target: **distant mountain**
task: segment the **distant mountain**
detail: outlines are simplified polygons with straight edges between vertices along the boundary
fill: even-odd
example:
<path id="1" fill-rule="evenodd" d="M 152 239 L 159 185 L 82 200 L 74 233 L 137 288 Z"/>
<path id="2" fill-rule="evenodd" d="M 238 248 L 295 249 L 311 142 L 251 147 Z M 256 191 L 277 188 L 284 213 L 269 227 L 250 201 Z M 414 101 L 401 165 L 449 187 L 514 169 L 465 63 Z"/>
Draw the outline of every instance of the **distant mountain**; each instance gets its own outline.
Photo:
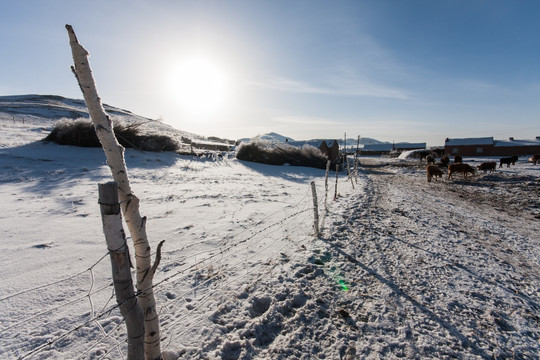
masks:
<path id="1" fill-rule="evenodd" d="M 341 148 L 343 147 L 344 139 L 320 139 L 302 140 L 295 140 L 290 137 L 287 137 L 273 132 L 266 134 L 257 136 L 252 138 L 246 138 L 238 140 L 244 142 L 250 142 L 260 140 L 275 142 L 286 142 L 291 145 L 300 147 L 306 144 L 314 146 L 319 147 L 324 140 L 330 147 L 335 140 L 336 140 Z M 368 144 L 377 144 L 386 143 L 375 139 L 366 137 L 364 138 L 361 137 L 359 142 L 361 146 Z M 346 144 L 348 148 L 357 146 L 358 140 L 357 138 L 351 138 L 347 140 L 347 144 Z"/>
<path id="2" fill-rule="evenodd" d="M 274 142 L 281 142 L 294 141 L 292 138 L 281 135 L 274 132 L 273 132 L 262 135 L 258 135 L 252 138 L 247 138 L 239 139 L 239 141 L 244 142 L 251 142 L 259 140 Z"/>

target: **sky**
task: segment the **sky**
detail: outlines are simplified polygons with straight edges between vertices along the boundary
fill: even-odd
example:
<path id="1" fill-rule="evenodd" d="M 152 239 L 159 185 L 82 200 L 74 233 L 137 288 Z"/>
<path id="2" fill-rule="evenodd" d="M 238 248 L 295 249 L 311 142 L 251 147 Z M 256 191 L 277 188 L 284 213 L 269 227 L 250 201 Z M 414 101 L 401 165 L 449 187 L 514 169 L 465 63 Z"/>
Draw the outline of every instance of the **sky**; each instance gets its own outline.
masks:
<path id="1" fill-rule="evenodd" d="M 446 138 L 483 137 L 530 139 L 540 135 L 540 2 L 504 0 L 413 0 L 329 1 L 311 0 L 131 1 L 30 0 L 26 1 L 1 1 L 0 6 L 0 95 L 49 94 L 81 99 L 82 95 L 70 68 L 72 60 L 65 24 L 72 24 L 80 43 L 90 52 L 90 62 L 102 102 L 201 135 L 237 139 L 275 132 L 296 140 L 319 138 L 368 137 L 391 142 L 425 142 L 430 146 L 443 145 Z"/>

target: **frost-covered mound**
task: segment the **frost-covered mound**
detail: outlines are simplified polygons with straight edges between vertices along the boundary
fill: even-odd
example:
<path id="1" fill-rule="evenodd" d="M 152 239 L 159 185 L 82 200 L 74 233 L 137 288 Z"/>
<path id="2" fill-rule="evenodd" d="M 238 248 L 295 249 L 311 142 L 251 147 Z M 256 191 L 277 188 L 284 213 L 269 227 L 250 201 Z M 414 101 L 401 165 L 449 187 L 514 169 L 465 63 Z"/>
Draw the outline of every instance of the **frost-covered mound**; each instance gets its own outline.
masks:
<path id="1" fill-rule="evenodd" d="M 101 147 L 94 125 L 89 119 L 80 118 L 75 120 L 69 119 L 63 119 L 55 123 L 53 130 L 47 136 L 43 141 L 46 142 L 52 142 L 61 145 L 69 145 L 83 147 Z M 113 124 L 113 131 L 118 142 L 125 148 L 135 148 L 139 150 L 159 152 L 164 151 L 175 151 L 179 149 L 179 143 L 175 142 L 170 136 L 154 134 L 154 135 L 141 134 L 139 128 L 143 123 L 136 123 L 126 124 L 116 121 Z"/>
<path id="2" fill-rule="evenodd" d="M 236 155 L 237 159 L 242 160 L 255 162 L 272 165 L 285 165 L 314 167 L 325 170 L 327 159 L 318 148 L 309 145 L 305 145 L 301 148 L 289 145 L 286 143 L 277 143 L 265 141 L 258 141 L 247 143 L 241 143 L 237 150 Z"/>

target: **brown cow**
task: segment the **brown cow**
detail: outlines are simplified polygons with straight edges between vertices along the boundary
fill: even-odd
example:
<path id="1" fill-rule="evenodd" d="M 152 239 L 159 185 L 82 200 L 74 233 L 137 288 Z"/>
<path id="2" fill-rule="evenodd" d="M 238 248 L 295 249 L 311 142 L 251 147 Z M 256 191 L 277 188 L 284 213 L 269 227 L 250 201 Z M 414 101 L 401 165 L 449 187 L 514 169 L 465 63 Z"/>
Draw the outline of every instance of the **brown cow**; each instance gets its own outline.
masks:
<path id="1" fill-rule="evenodd" d="M 483 170 L 486 174 L 489 169 L 490 173 L 492 173 L 496 170 L 497 164 L 496 162 L 483 162 L 481 165 L 477 166 L 478 170 Z"/>
<path id="2" fill-rule="evenodd" d="M 470 173 L 474 175 L 476 171 L 476 169 L 468 164 L 462 163 L 453 163 L 455 164 L 450 164 L 448 167 L 449 172 L 448 175 L 448 179 L 451 179 L 453 173 L 459 172 L 463 173 L 464 178 L 467 178 L 467 173 Z"/>
<path id="3" fill-rule="evenodd" d="M 448 156 L 449 155 L 443 155 L 441 158 L 441 163 L 445 168 L 449 164 L 450 160 Z"/>
<path id="4" fill-rule="evenodd" d="M 438 166 L 431 164 L 426 166 L 427 180 L 429 182 L 431 182 L 432 177 L 436 177 L 435 178 L 436 181 L 439 176 L 442 180 L 442 176 L 443 174 L 441 170 Z"/>

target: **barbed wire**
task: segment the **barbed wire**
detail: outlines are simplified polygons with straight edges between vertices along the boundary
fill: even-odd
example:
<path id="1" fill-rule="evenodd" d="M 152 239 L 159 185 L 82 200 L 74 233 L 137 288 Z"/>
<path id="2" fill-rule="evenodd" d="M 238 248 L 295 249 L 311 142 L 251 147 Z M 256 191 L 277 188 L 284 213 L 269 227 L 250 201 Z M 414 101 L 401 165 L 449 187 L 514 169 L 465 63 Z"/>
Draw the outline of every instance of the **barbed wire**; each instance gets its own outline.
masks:
<path id="1" fill-rule="evenodd" d="M 270 228 L 274 227 L 281 224 L 286 220 L 290 219 L 294 216 L 307 211 L 311 209 L 305 209 L 299 211 L 280 221 L 269 225 L 253 233 L 248 237 L 233 244 L 225 248 L 221 248 L 220 253 L 209 256 L 203 260 L 207 261 L 219 256 L 222 256 L 222 252 L 229 251 L 234 248 L 241 244 L 245 243 L 251 239 L 255 236 L 261 234 Z M 153 285 L 154 288 L 165 282 L 170 280 L 175 277 L 195 267 L 201 260 L 196 263 L 189 266 L 176 273 L 169 276 L 161 280 Z"/>
<path id="2" fill-rule="evenodd" d="M 305 200 L 309 196 L 310 188 L 298 201 L 274 212 L 258 220 L 259 225 L 280 214 L 285 214 L 285 216 L 255 231 L 251 226 L 229 237 L 237 240 L 229 245 L 220 247 L 218 252 L 209 255 L 207 251 L 203 251 L 190 255 L 187 259 L 196 259 L 193 263 L 160 280 L 151 286 L 157 293 L 165 290 L 166 283 L 172 286 L 176 283 L 171 281 L 177 278 L 184 279 L 189 276 L 187 272 L 205 264 L 209 266 L 216 266 L 223 277 L 227 271 L 231 274 L 237 269 L 245 268 L 247 272 L 230 277 L 228 281 L 218 283 L 219 288 L 211 290 L 198 299 L 195 310 L 209 302 L 217 292 L 236 282 L 241 282 L 247 278 L 254 276 L 258 278 L 270 271 L 250 270 L 248 264 L 263 253 L 267 253 L 269 248 L 273 248 L 273 255 L 269 259 L 274 262 L 273 266 L 268 260 L 264 263 L 255 263 L 255 267 L 266 265 L 271 266 L 270 274 L 279 263 L 279 257 L 283 255 L 282 250 L 290 247 L 293 238 L 309 237 L 308 231 L 311 223 L 308 219 L 312 216 L 307 212 L 312 211 L 312 202 Z M 103 356 L 123 346 L 112 335 L 121 325 L 125 320 L 120 321 L 108 332 L 99 324 L 99 320 L 119 307 L 122 303 L 118 303 L 108 306 L 114 295 L 114 290 L 112 282 L 93 291 L 95 284 L 93 269 L 108 255 L 108 252 L 90 267 L 71 276 L 43 285 L 38 286 L 11 294 L 0 299 L 2 301 L 50 286 L 71 280 L 89 271 L 91 279 L 89 289 L 85 294 L 67 302 L 49 309 L 40 312 L 4 328 L 0 332 L 4 332 L 29 322 L 34 319 L 80 301 L 81 299 L 88 298 L 90 303 L 90 318 L 22 355 L 18 359 L 25 359 L 50 347 L 89 324 L 94 322 L 103 335 L 88 348 L 75 358 L 79 360 L 107 339 L 112 339 L 115 343 Z M 204 281 L 188 289 L 162 305 L 160 312 L 185 298 L 188 294 L 196 292 L 215 282 L 215 278 L 210 277 Z M 100 311 L 96 312 L 92 296 L 110 287 L 113 294 L 105 304 Z M 246 251 L 246 255 L 235 262 L 223 264 L 229 253 L 241 247 Z M 170 329 L 186 317 L 180 317 L 167 324 L 163 329 Z M 179 333 L 169 336 L 169 344 L 174 339 L 189 330 L 185 330 Z M 278 238 L 273 238 L 269 236 L 283 230 L 285 236 Z M 284 229 L 285 223 L 295 223 L 290 229 Z M 319 205 L 325 201 L 322 195 L 317 201 Z M 259 248 L 250 254 L 249 249 Z M 196 260 L 200 255 L 206 255 L 202 259 Z M 147 290 L 138 291 L 135 296 Z M 288 209 L 296 209 L 292 214 Z M 208 240 L 197 242 L 202 244 Z M 188 248 L 183 246 L 180 250 Z M 281 242 L 280 246 L 275 246 Z"/>
<path id="3" fill-rule="evenodd" d="M 78 331 L 85 326 L 101 318 L 115 309 L 119 308 L 120 305 L 127 301 L 127 299 L 112 306 L 108 310 L 98 314 L 97 315 L 78 325 L 69 330 L 64 333 L 53 338 L 43 344 L 19 357 L 19 360 L 26 358 L 29 356 L 41 351 L 48 347 L 51 347 L 52 345 L 65 338 L 69 335 L 73 333 Z"/>
<path id="4" fill-rule="evenodd" d="M 300 204 L 303 204 L 305 209 L 306 203 L 305 199 L 309 196 L 309 188 L 300 199 L 293 204 L 288 205 L 284 208 L 278 210 L 257 220 L 260 222 L 267 220 L 279 214 L 284 213 L 288 216 L 287 209 L 292 208 L 298 208 Z M 191 243 L 182 247 L 182 248 L 171 251 L 164 251 L 163 253 L 165 254 L 173 252 L 182 251 L 195 246 L 206 243 L 211 240 L 205 240 L 200 241 Z M 229 235 L 229 237 L 236 237 L 241 236 L 247 232 L 252 231 L 251 227 L 247 227 L 235 234 Z M 162 262 L 162 266 L 167 264 L 164 262 Z M 290 216 L 294 216 L 294 213 L 290 215 Z"/>
<path id="5" fill-rule="evenodd" d="M 43 315 L 48 314 L 54 311 L 66 306 L 77 302 L 87 297 L 89 295 L 85 294 L 78 297 L 73 300 L 66 302 L 68 303 L 63 303 L 51 308 L 35 314 L 34 315 L 17 322 L 0 330 L 0 332 L 4 332 L 8 330 L 28 322 Z M 112 284 L 109 284 L 97 290 L 92 294 L 94 294 L 102 290 L 112 286 Z"/>
<path id="6" fill-rule="evenodd" d="M 126 319 L 123 318 L 123 319 L 116 324 L 109 332 L 110 333 L 105 333 L 102 337 L 97 340 L 88 348 L 77 356 L 74 360 L 80 359 L 85 355 L 87 354 L 104 341 L 105 339 L 110 338 L 112 333 L 116 330 L 123 324 L 125 323 Z M 120 344 L 118 341 L 114 341 L 117 343 L 112 347 L 118 349 L 120 348 Z M 124 359 L 124 355 L 122 351 L 118 350 L 122 359 Z M 109 354 L 109 351 L 105 351 L 105 355 Z"/>
<path id="7" fill-rule="evenodd" d="M 70 276 L 58 280 L 53 282 L 27 289 L 8 295 L 4 297 L 0 298 L 0 302 L 9 299 L 23 294 L 29 292 L 37 290 L 61 283 L 66 282 L 79 276 L 91 270 L 101 262 L 109 253 L 107 252 L 98 260 L 92 265 L 88 268 Z"/>
<path id="8" fill-rule="evenodd" d="M 83 323 L 52 339 L 31 351 L 24 354 L 18 359 L 24 359 L 53 345 L 73 333 L 78 331 L 83 327 L 102 318 L 104 315 L 109 313 L 120 306 L 120 303 L 113 305 L 106 310 L 100 312 Z M 73 300 L 50 309 L 48 309 L 22 321 L 16 323 L 0 331 L 5 331 L 14 327 L 20 325 L 45 314 L 49 313 L 62 307 L 76 302 L 87 297 L 88 293 Z M 240 243 L 244 243 L 254 236 L 263 233 L 264 231 L 280 224 L 296 215 L 306 212 L 311 209 L 304 209 L 286 218 L 279 222 L 270 225 L 256 232 L 249 237 L 241 241 Z M 175 276 L 171 276 L 153 285 L 152 288 L 156 288 L 161 284 L 173 278 Z M 113 284 L 109 284 L 99 289 L 92 293 L 93 294 L 109 287 Z M 180 272 L 182 273 L 196 266 L 202 262 L 199 262 Z M 211 280 L 209 279 L 195 287 L 200 288 Z M 239 264 L 243 264 L 245 260 L 239 260 L 233 268 Z M 193 292 L 193 287 L 186 292 L 186 294 Z M 232 248 L 238 245 L 237 243 L 229 247 Z M 228 282 L 231 282 L 239 278 L 234 278 Z M 108 336 L 104 336 L 103 339 L 108 338 Z M 222 250 L 220 253 L 222 257 Z M 215 257 L 213 254 L 211 258 Z M 125 299 L 124 302 L 128 300 L 129 299 Z M 263 252 L 264 249 L 259 251 Z M 272 242 L 269 246 L 273 244 Z M 140 293 L 139 291 L 136 295 Z"/>
<path id="9" fill-rule="evenodd" d="M 171 327 L 185 320 L 185 318 L 193 316 L 192 313 L 207 303 L 212 299 L 214 294 L 221 289 L 215 289 L 214 291 L 205 296 L 199 299 L 198 304 L 191 309 L 190 314 L 181 317 L 177 317 L 172 323 L 167 324 L 167 327 Z M 246 273 L 238 277 L 232 278 L 228 281 L 221 283 L 222 287 L 226 285 L 232 285 L 232 284 L 250 276 L 256 275 L 256 279 L 247 285 L 253 284 L 260 281 L 262 277 L 260 272 L 255 274 L 251 273 Z M 192 322 L 192 324 L 179 333 L 174 334 L 170 336 L 168 344 L 163 347 L 166 348 L 169 346 L 173 339 L 181 336 L 186 333 L 194 327 L 200 324 L 197 322 Z M 278 264 L 276 263 L 266 274 L 271 274 L 273 270 Z M 280 250 L 289 245 L 287 243 L 280 248 Z M 204 314 L 200 314 L 199 318 L 204 316 Z M 242 264 L 242 261 L 239 261 L 238 264 Z"/>

